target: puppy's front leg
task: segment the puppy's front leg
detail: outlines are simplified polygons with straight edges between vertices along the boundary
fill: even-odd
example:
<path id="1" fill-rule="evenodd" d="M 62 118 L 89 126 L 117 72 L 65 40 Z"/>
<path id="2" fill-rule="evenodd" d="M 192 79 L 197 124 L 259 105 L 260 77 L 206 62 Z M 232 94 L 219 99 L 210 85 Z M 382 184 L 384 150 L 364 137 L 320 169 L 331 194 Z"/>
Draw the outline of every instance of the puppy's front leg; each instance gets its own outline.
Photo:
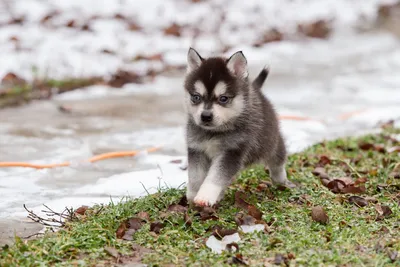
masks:
<path id="1" fill-rule="evenodd" d="M 211 162 L 205 154 L 201 151 L 190 148 L 188 150 L 188 182 L 186 196 L 189 202 L 193 202 L 194 198 L 199 190 L 199 189 L 207 175 L 209 169 L 211 164 Z"/>
<path id="2" fill-rule="evenodd" d="M 237 172 L 241 169 L 242 161 L 241 157 L 242 153 L 238 150 L 229 150 L 218 156 L 212 160 L 211 166 L 209 171 L 194 200 L 195 204 L 199 206 L 212 206 L 218 202 L 220 198 L 220 195 L 224 193 L 225 189 L 229 186 L 233 178 Z"/>

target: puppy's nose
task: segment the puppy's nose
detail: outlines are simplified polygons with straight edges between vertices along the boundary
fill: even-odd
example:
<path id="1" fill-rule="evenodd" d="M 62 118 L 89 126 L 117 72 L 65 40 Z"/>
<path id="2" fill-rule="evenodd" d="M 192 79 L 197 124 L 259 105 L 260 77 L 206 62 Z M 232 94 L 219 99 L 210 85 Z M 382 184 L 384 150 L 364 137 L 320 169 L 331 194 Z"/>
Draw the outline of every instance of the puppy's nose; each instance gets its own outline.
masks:
<path id="1" fill-rule="evenodd" d="M 203 111 L 201 115 L 201 120 L 204 122 L 211 122 L 213 118 L 213 115 L 211 111 L 206 111 L 208 110 L 204 111 Z"/>

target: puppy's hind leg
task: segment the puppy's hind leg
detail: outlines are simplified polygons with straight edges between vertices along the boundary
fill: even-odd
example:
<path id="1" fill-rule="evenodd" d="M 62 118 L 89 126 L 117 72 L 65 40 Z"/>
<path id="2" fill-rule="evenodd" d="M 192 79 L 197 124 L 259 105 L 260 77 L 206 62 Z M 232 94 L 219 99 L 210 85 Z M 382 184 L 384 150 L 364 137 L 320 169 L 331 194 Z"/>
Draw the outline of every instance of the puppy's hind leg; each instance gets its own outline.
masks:
<path id="1" fill-rule="evenodd" d="M 188 201 L 192 202 L 197 194 L 203 182 L 206 177 L 211 164 L 211 162 L 208 158 L 203 152 L 189 148 L 188 151 L 188 180 L 186 196 Z"/>
<path id="2" fill-rule="evenodd" d="M 273 184 L 285 186 L 291 188 L 295 188 L 296 186 L 295 184 L 288 180 L 285 168 L 286 158 L 286 151 L 283 140 L 281 137 L 280 139 L 277 150 L 273 155 L 269 155 L 268 159 L 266 159 L 266 164 L 268 167 Z"/>

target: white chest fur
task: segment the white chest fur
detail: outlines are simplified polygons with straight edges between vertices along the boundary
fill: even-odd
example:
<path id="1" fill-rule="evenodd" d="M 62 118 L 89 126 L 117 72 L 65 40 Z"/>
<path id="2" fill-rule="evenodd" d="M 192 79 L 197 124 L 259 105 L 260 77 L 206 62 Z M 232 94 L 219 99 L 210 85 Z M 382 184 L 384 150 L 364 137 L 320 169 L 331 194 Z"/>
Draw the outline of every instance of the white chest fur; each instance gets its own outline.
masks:
<path id="1" fill-rule="evenodd" d="M 220 145 L 221 145 L 219 140 L 211 139 L 210 140 L 199 142 L 190 142 L 188 147 L 203 151 L 207 156 L 211 159 L 215 158 L 219 154 L 221 150 Z"/>

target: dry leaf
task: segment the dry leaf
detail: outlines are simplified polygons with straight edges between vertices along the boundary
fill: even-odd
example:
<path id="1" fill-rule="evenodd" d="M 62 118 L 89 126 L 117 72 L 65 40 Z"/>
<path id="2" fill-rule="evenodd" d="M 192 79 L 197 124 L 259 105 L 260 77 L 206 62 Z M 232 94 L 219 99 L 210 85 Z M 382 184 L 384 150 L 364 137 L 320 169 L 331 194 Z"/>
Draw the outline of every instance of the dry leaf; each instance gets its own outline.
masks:
<path id="1" fill-rule="evenodd" d="M 112 247 L 107 246 L 105 247 L 104 248 L 104 249 L 107 253 L 115 258 L 118 258 L 119 256 L 119 252 L 117 251 L 118 250 Z"/>
<path id="2" fill-rule="evenodd" d="M 177 204 L 173 204 L 168 207 L 167 211 L 171 212 L 180 213 L 185 213 L 187 211 L 187 207 L 182 206 L 182 205 Z"/>
<path id="3" fill-rule="evenodd" d="M 118 239 L 122 239 L 122 238 L 125 234 L 127 227 L 126 222 L 122 222 L 118 228 L 116 232 L 116 236 Z"/>
<path id="4" fill-rule="evenodd" d="M 165 227 L 165 224 L 161 222 L 157 221 L 152 223 L 151 223 L 150 227 L 150 231 L 155 233 L 158 234 L 160 233 L 161 229 Z"/>
<path id="5" fill-rule="evenodd" d="M 238 265 L 243 265 L 248 266 L 248 265 L 244 260 L 242 254 L 236 254 L 236 255 L 232 257 L 232 263 Z"/>
<path id="6" fill-rule="evenodd" d="M 76 211 L 75 209 L 75 213 L 82 215 L 84 215 L 86 211 L 89 207 L 87 206 L 83 206 L 79 207 Z"/>
<path id="7" fill-rule="evenodd" d="M 360 194 L 365 192 L 366 190 L 365 186 L 363 185 L 362 185 L 358 187 L 357 187 L 353 185 L 349 185 L 349 186 L 344 187 L 341 192 L 342 193 L 343 193 Z"/>
<path id="8" fill-rule="evenodd" d="M 400 146 L 396 146 L 392 147 L 388 149 L 387 148 L 387 153 L 391 153 L 398 152 L 399 154 L 400 150 Z"/>
<path id="9" fill-rule="evenodd" d="M 182 36 L 181 35 L 182 27 L 179 25 L 175 23 L 174 23 L 168 27 L 164 29 L 164 34 L 166 35 L 170 35 L 178 37 Z"/>
<path id="10" fill-rule="evenodd" d="M 189 215 L 188 213 L 185 213 L 184 217 L 185 223 L 186 225 L 190 226 L 192 224 L 192 220 Z"/>
<path id="11" fill-rule="evenodd" d="M 323 208 L 324 207 L 318 206 L 314 207 L 313 206 L 311 213 L 312 219 L 317 222 L 324 224 L 328 223 L 329 219 L 328 215 L 327 214 Z"/>
<path id="12" fill-rule="evenodd" d="M 142 211 L 140 212 L 136 215 L 137 217 L 142 219 L 145 220 L 149 220 L 150 218 L 149 213 Z"/>
<path id="13" fill-rule="evenodd" d="M 142 77 L 139 75 L 133 72 L 121 70 L 119 70 L 114 74 L 113 74 L 111 78 L 108 82 L 108 85 L 112 87 L 120 88 L 124 85 L 128 83 L 142 83 Z"/>
<path id="14" fill-rule="evenodd" d="M 303 34 L 310 37 L 315 38 L 319 38 L 323 39 L 328 37 L 330 35 L 332 28 L 331 30 L 331 26 L 328 21 L 322 20 L 318 20 L 314 22 L 309 24 L 303 24 L 298 26 L 298 31 Z"/>
<path id="15" fill-rule="evenodd" d="M 283 34 L 279 31 L 276 29 L 271 29 L 263 34 L 262 38 L 253 44 L 254 47 L 260 47 L 263 45 L 267 43 L 274 42 L 282 41 L 283 39 Z"/>
<path id="16" fill-rule="evenodd" d="M 331 161 L 329 157 L 325 155 L 321 155 L 318 164 L 317 162 L 317 166 L 325 167 L 324 166 L 332 163 L 331 162 Z"/>
<path id="17" fill-rule="evenodd" d="M 329 181 L 330 179 L 327 173 L 326 172 L 325 168 L 321 167 L 316 167 L 313 171 L 312 173 L 317 176 L 319 176 L 321 180 L 323 179 Z"/>
<path id="18" fill-rule="evenodd" d="M 248 207 L 248 211 L 249 215 L 253 217 L 257 220 L 261 220 L 262 216 L 263 215 L 261 211 L 253 205 L 249 205 Z"/>
<path id="19" fill-rule="evenodd" d="M 213 231 L 212 235 L 214 235 L 217 239 L 221 240 L 224 236 L 231 235 L 238 232 L 237 231 L 236 229 L 225 229 L 218 225 L 217 225 L 212 228 Z"/>
<path id="20" fill-rule="evenodd" d="M 389 175 L 390 176 L 397 179 L 400 179 L 400 162 L 396 164 L 392 171 Z"/>
<path id="21" fill-rule="evenodd" d="M 356 180 L 354 183 L 354 185 L 357 185 L 366 183 L 368 180 L 366 177 L 362 177 L 357 179 Z"/>
<path id="22" fill-rule="evenodd" d="M 355 204 L 356 205 L 360 207 L 363 207 L 368 206 L 368 201 L 362 197 L 356 196 L 350 196 L 348 199 L 349 203 Z"/>

